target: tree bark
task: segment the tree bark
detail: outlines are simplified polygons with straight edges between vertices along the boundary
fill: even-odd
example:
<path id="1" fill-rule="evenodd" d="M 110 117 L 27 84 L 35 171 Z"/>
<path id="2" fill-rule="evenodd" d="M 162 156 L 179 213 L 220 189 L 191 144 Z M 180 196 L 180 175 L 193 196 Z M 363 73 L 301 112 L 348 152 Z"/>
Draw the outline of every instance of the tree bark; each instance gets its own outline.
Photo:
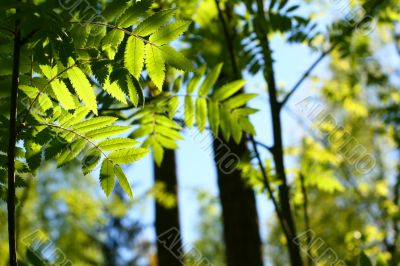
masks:
<path id="1" fill-rule="evenodd" d="M 156 233 L 158 237 L 157 246 L 157 254 L 158 266 L 182 266 L 182 262 L 181 262 L 183 255 L 181 234 L 179 218 L 179 209 L 178 198 L 177 181 L 176 166 L 175 151 L 173 150 L 165 149 L 164 154 L 164 158 L 159 168 L 154 162 L 154 169 L 155 181 L 164 183 L 166 187 L 166 192 L 173 194 L 176 198 L 176 205 L 171 208 L 167 208 L 156 201 L 155 210 L 156 214 L 155 221 Z M 166 237 L 171 241 L 164 241 Z"/>
<path id="2" fill-rule="evenodd" d="M 221 154 L 221 145 L 226 145 L 230 149 L 229 154 L 235 154 L 240 158 L 246 153 L 247 148 L 243 140 L 239 145 L 232 142 L 226 143 L 222 142 L 220 138 L 214 141 L 215 162 L 217 167 L 218 177 L 218 184 L 220 192 L 220 199 L 222 207 L 222 212 L 224 228 L 224 236 L 226 248 L 226 260 L 228 266 L 241 266 L 245 265 L 252 266 L 262 266 L 262 246 L 259 233 L 258 216 L 256 208 L 256 202 L 253 189 L 246 184 L 242 177 L 239 169 L 234 169 L 231 173 L 227 173 L 224 163 L 229 163 L 229 161 L 223 159 L 225 154 Z"/>

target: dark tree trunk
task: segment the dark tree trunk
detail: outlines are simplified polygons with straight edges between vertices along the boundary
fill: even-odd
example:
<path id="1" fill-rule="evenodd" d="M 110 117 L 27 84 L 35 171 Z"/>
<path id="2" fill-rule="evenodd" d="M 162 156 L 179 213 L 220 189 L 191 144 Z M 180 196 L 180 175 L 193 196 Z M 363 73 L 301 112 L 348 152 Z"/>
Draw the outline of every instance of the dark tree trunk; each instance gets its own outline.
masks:
<path id="1" fill-rule="evenodd" d="M 245 184 L 240 171 L 237 167 L 240 159 L 245 155 L 248 150 L 244 139 L 238 144 L 232 141 L 228 143 L 224 142 L 222 136 L 214 140 L 214 159 L 218 175 L 218 183 L 222 208 L 222 213 L 224 228 L 224 233 L 226 260 L 228 266 L 240 266 L 244 265 L 253 266 L 263 266 L 262 251 L 262 246 L 259 232 L 258 215 L 256 207 L 256 201 L 253 189 L 249 186 Z M 232 72 L 225 77 L 229 80 L 241 79 L 241 74 L 235 59 L 235 55 L 234 42 L 227 24 L 224 17 L 224 13 L 229 18 L 233 9 L 227 4 L 224 11 L 220 7 L 219 0 L 215 0 L 216 5 L 226 44 L 228 50 L 231 69 Z M 224 80 L 221 75 L 220 79 Z"/>
<path id="2" fill-rule="evenodd" d="M 251 187 L 247 186 L 241 176 L 241 172 L 236 167 L 235 160 L 233 154 L 240 158 L 246 153 L 247 147 L 243 141 L 238 145 L 232 142 L 226 143 L 222 142 L 222 138 L 214 140 L 215 163 L 217 167 L 218 179 L 222 209 L 224 228 L 224 236 L 226 248 L 226 260 L 228 266 L 262 266 L 262 247 L 259 232 L 258 217 L 256 207 L 256 202 L 254 192 Z"/>
<path id="3" fill-rule="evenodd" d="M 164 158 L 159 168 L 154 162 L 154 169 L 155 181 L 164 183 L 166 188 L 166 192 L 175 195 L 178 203 L 172 208 L 167 208 L 156 201 L 155 211 L 156 215 L 155 221 L 156 233 L 158 237 L 157 246 L 157 254 L 158 266 L 182 266 L 181 259 L 183 255 L 182 253 L 182 242 L 180 233 L 179 210 L 177 187 L 176 160 L 174 151 L 166 149 L 164 153 Z"/>

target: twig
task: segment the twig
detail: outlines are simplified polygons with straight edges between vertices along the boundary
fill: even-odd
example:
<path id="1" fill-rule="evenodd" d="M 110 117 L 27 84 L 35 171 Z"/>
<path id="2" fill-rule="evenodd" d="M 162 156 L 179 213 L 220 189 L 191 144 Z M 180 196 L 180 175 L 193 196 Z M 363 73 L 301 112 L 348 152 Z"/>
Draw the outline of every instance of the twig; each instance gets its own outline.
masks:
<path id="1" fill-rule="evenodd" d="M 273 147 L 267 145 L 261 142 L 257 141 L 254 140 L 257 145 L 262 147 L 266 149 L 270 152 L 272 153 L 273 151 Z"/>
<path id="2" fill-rule="evenodd" d="M 331 46 L 331 48 L 326 51 L 324 51 L 306 71 L 296 83 L 293 87 L 285 97 L 282 101 L 280 105 L 283 106 L 287 103 L 291 96 L 299 89 L 302 84 L 309 76 L 314 69 L 318 66 L 321 61 L 335 49 L 338 44 L 337 42 L 335 45 Z"/>
<path id="3" fill-rule="evenodd" d="M 253 147 L 254 152 L 257 159 L 257 162 L 259 166 L 261 174 L 262 174 L 263 180 L 264 185 L 273 203 L 276 212 L 280 220 L 282 216 L 280 208 L 278 203 L 274 196 L 273 191 L 271 187 L 270 182 L 267 175 L 265 167 L 263 165 L 262 161 L 257 145 L 257 143 L 252 135 L 248 135 L 250 136 L 248 138 L 251 143 Z"/>

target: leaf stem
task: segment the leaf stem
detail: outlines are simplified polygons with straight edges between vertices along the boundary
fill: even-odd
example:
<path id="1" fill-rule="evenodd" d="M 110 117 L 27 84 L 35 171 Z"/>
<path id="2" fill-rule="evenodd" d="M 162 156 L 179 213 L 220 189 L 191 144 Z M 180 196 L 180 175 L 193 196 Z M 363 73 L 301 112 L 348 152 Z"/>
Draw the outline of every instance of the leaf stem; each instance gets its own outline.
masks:
<path id="1" fill-rule="evenodd" d="M 145 43 L 149 44 L 158 48 L 161 47 L 156 44 L 151 42 L 143 37 L 136 34 L 119 26 L 111 24 L 99 22 L 93 22 L 89 21 L 85 22 L 85 21 L 83 22 L 70 22 L 73 23 L 85 23 L 94 25 L 103 26 L 110 28 L 115 29 L 122 31 L 127 34 L 141 40 Z"/>
<path id="2" fill-rule="evenodd" d="M 60 129 L 70 133 L 72 133 L 81 138 L 85 140 L 95 148 L 99 151 L 100 151 L 103 156 L 108 160 L 111 162 L 111 161 L 102 149 L 95 143 L 89 138 L 85 136 L 74 130 L 57 125 L 49 123 L 41 123 L 36 125 L 41 126 L 47 126 Z"/>

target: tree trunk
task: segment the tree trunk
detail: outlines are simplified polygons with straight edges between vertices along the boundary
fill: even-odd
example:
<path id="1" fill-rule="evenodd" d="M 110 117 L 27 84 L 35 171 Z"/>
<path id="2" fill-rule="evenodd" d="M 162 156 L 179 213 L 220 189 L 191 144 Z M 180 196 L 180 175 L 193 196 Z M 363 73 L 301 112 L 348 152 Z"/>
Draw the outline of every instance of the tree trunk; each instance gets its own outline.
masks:
<path id="1" fill-rule="evenodd" d="M 179 210 L 177 187 L 177 181 L 176 166 L 175 151 L 166 149 L 164 153 L 164 158 L 159 168 L 154 162 L 154 167 L 155 181 L 165 183 L 166 192 L 174 195 L 177 201 L 175 206 L 171 208 L 167 208 L 156 201 L 155 212 L 156 210 L 155 221 L 156 233 L 158 238 L 157 245 L 157 254 L 158 266 L 182 266 L 182 256 L 183 258 L 182 242 L 180 233 Z"/>
<path id="2" fill-rule="evenodd" d="M 256 202 L 253 189 L 245 184 L 244 180 L 242 179 L 240 170 L 232 168 L 238 165 L 230 165 L 234 159 L 232 154 L 236 155 L 240 158 L 246 153 L 247 147 L 243 141 L 238 145 L 232 142 L 224 143 L 221 138 L 214 140 L 215 163 L 217 167 L 218 177 L 218 182 L 220 193 L 220 197 L 224 227 L 224 236 L 226 247 L 226 260 L 228 266 L 262 266 L 262 247 L 259 232 L 258 217 L 256 207 Z"/>
<path id="3" fill-rule="evenodd" d="M 221 136 L 214 140 L 214 160 L 217 168 L 220 197 L 222 208 L 222 213 L 224 228 L 224 232 L 226 260 L 228 266 L 240 266 L 244 265 L 253 266 L 263 266 L 262 249 L 262 245 L 259 232 L 258 217 L 256 206 L 256 201 L 253 189 L 249 186 L 245 184 L 240 171 L 237 167 L 240 159 L 248 150 L 244 139 L 238 144 L 232 141 L 228 143 L 224 143 Z M 234 44 L 230 31 L 224 17 L 224 12 L 229 18 L 233 8 L 226 4 L 224 11 L 220 7 L 219 0 L 215 0 L 216 5 L 225 40 L 229 55 L 230 64 L 232 72 L 226 76 L 230 80 L 241 79 L 241 74 L 236 62 Z M 239 93 L 243 93 L 242 89 Z M 221 74 L 220 79 L 223 79 Z"/>

